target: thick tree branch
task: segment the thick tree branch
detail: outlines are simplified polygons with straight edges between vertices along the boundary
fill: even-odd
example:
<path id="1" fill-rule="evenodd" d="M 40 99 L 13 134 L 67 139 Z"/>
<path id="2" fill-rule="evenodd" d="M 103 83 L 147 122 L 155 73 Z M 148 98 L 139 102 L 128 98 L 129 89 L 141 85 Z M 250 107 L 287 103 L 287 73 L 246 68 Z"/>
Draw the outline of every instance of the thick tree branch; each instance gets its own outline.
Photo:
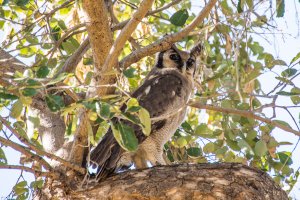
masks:
<path id="1" fill-rule="evenodd" d="M 188 105 L 192 107 L 200 109 L 204 109 L 211 110 L 228 114 L 241 115 L 239 116 L 247 117 L 261 121 L 288 132 L 290 132 L 298 136 L 300 136 L 300 132 L 293 129 L 289 127 L 270 119 L 269 119 L 256 115 L 252 112 L 241 110 L 226 108 L 218 107 L 210 105 L 205 105 L 195 101 L 191 101 Z"/>
<path id="2" fill-rule="evenodd" d="M 142 20 L 145 16 L 147 12 L 151 7 L 153 3 L 154 0 L 143 0 L 140 4 L 140 5 L 137 11 L 135 12 L 130 20 L 122 30 L 121 32 L 115 41 L 112 47 L 108 56 L 107 57 L 103 66 L 103 70 L 107 72 L 107 69 L 112 69 L 117 64 L 117 60 L 114 58 L 117 58 L 123 49 L 126 42 L 130 37 L 133 32 L 136 28 L 137 26 Z"/>
<path id="3" fill-rule="evenodd" d="M 172 44 L 180 40 L 186 36 L 193 30 L 201 23 L 203 22 L 204 18 L 208 15 L 210 11 L 214 6 L 216 4 L 217 0 L 210 0 L 195 19 L 187 26 L 180 31 L 176 33 L 169 35 L 168 35 L 152 44 L 140 49 L 133 52 L 127 56 L 120 62 L 120 66 L 121 68 L 125 68 L 136 62 L 142 58 L 146 56 L 155 54 L 157 52 L 165 50 L 171 47 Z"/>
<path id="4" fill-rule="evenodd" d="M 100 199 L 104 200 L 109 199 L 135 200 L 156 199 L 177 199 L 222 200 L 228 199 L 233 200 L 249 199 L 266 200 L 271 200 L 275 199 L 288 200 L 287 194 L 264 172 L 238 163 L 207 163 L 203 164 L 189 165 L 191 164 L 164 166 L 158 166 L 153 168 L 141 170 L 134 170 L 114 175 L 92 188 L 87 190 L 71 192 L 70 197 L 77 200 L 82 199 L 86 200 L 93 199 Z"/>
<path id="5" fill-rule="evenodd" d="M 93 51 L 94 63 L 95 68 L 94 70 L 95 74 L 103 74 L 107 72 L 106 70 L 112 70 L 107 68 L 105 70 L 102 68 L 106 58 L 108 55 L 113 43 L 113 34 L 110 28 L 107 9 L 105 3 L 105 1 L 101 0 L 84 0 L 82 5 L 85 12 L 85 21 L 87 28 L 87 30 L 89 37 L 90 44 Z M 95 77 L 92 81 L 91 85 L 95 86 L 105 84 L 110 84 L 115 82 L 115 76 L 102 76 L 101 78 Z M 93 96 L 97 95 L 100 96 L 114 91 L 107 88 L 97 88 L 99 89 L 94 88 L 89 90 L 88 95 Z M 117 59 L 116 57 L 112 59 Z"/>

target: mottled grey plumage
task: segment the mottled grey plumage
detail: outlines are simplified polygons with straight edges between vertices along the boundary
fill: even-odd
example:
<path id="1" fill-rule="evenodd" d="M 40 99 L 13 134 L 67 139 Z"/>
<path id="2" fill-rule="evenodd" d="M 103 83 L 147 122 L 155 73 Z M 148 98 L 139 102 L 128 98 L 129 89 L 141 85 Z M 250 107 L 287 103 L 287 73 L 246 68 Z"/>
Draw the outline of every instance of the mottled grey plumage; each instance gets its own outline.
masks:
<path id="1" fill-rule="evenodd" d="M 190 53 L 182 51 L 173 46 L 168 50 L 159 53 L 157 57 L 156 65 L 151 71 L 145 79 L 144 83 L 132 94 L 132 97 L 137 98 L 141 106 L 148 110 L 151 118 L 151 133 L 147 138 L 142 131 L 141 127 L 130 122 L 122 120 L 122 122 L 130 126 L 134 129 L 136 137 L 138 138 L 139 146 L 137 152 L 127 152 L 121 148 L 115 139 L 110 128 L 98 145 L 91 153 L 91 161 L 98 164 L 99 170 L 98 176 L 101 178 L 120 169 L 127 168 L 133 164 L 138 168 L 143 168 L 147 167 L 147 160 L 153 165 L 160 164 L 166 164 L 163 158 L 163 146 L 172 136 L 184 119 L 186 111 L 186 104 L 193 89 L 193 76 L 195 59 L 197 53 Z M 119 119 L 113 118 L 114 123 L 117 123 Z"/>

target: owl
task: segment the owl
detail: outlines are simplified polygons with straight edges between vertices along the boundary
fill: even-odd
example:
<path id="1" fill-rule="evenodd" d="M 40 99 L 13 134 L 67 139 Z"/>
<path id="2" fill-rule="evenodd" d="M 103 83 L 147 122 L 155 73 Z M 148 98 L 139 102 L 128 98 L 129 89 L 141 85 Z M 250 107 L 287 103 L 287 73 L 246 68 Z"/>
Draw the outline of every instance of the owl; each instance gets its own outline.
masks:
<path id="1" fill-rule="evenodd" d="M 98 167 L 98 179 L 106 178 L 110 174 L 122 170 L 127 169 L 134 164 L 137 169 L 148 167 L 148 162 L 152 165 L 166 165 L 163 155 L 163 149 L 164 145 L 173 135 L 184 119 L 186 113 L 187 103 L 190 97 L 194 87 L 194 83 L 193 78 L 195 70 L 195 61 L 197 56 L 201 50 L 201 44 L 192 49 L 190 53 L 185 51 L 180 50 L 173 44 L 170 49 L 158 53 L 156 60 L 155 65 L 149 73 L 142 84 L 133 92 L 131 96 L 137 99 L 140 106 L 148 110 L 151 118 L 151 132 L 148 137 L 143 133 L 142 128 L 134 123 L 116 118 L 112 119 L 114 123 L 121 122 L 133 128 L 135 134 L 138 140 L 138 149 L 134 152 L 128 152 L 121 147 L 115 139 L 111 127 L 108 131 L 98 145 L 92 151 L 90 155 L 91 162 Z M 122 107 L 123 111 L 125 106 Z"/>

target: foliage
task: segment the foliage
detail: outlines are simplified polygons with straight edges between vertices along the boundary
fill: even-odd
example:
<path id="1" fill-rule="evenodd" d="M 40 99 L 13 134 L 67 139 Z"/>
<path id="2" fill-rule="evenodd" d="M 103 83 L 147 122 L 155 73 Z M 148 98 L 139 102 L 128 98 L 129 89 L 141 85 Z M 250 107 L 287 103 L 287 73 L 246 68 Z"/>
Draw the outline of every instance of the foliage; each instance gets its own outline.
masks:
<path id="1" fill-rule="evenodd" d="M 121 122 L 116 124 L 112 119 L 116 117 L 121 120 L 129 120 L 141 126 L 145 135 L 150 133 L 150 119 L 148 111 L 138 105 L 137 100 L 129 97 L 126 91 L 131 92 L 139 85 L 154 63 L 154 56 L 147 57 L 119 72 L 107 72 L 117 75 L 120 80 L 116 85 L 116 94 L 93 98 L 68 101 L 68 92 L 79 93 L 87 92 L 92 75 L 93 65 L 93 58 L 90 50 L 84 55 L 83 60 L 74 71 L 62 73 L 60 71 L 69 57 L 73 55 L 87 35 L 86 28 L 80 23 L 78 10 L 81 6 L 81 2 L 67 1 L 2 0 L 0 10 L 0 31 L 5 37 L 1 45 L 3 49 L 15 56 L 28 65 L 24 71 L 15 71 L 9 78 L 9 85 L 0 85 L 0 97 L 1 115 L 10 124 L 1 123 L 2 137 L 8 138 L 7 127 L 13 127 L 16 133 L 25 137 L 29 131 L 28 120 L 32 122 L 33 134 L 28 136 L 29 143 L 37 146 L 41 146 L 38 117 L 28 110 L 33 105 L 35 98 L 43 99 L 49 110 L 55 114 L 63 116 L 66 127 L 66 137 L 73 137 L 80 122 L 78 111 L 83 108 L 87 111 L 91 122 L 89 126 L 89 139 L 92 144 L 96 144 L 111 125 L 115 137 L 121 146 L 128 151 L 136 150 L 138 143 L 132 129 Z M 273 34 L 274 29 L 269 23 L 272 19 L 262 8 L 270 3 L 248 0 L 230 1 L 220 0 L 215 11 L 214 18 L 208 17 L 204 23 L 177 44 L 181 49 L 189 49 L 200 40 L 206 48 L 200 62 L 202 85 L 195 93 L 194 99 L 202 103 L 233 110 L 247 111 L 266 118 L 263 109 L 280 107 L 275 103 L 279 95 L 290 99 L 295 109 L 300 107 L 300 89 L 294 81 L 299 75 L 300 52 L 290 52 L 296 55 L 288 64 L 269 53 L 254 39 L 258 32 L 268 30 Z M 240 162 L 269 172 L 278 183 L 289 184 L 292 188 L 297 179 L 299 172 L 292 168 L 292 152 L 278 150 L 281 146 L 290 144 L 284 141 L 277 141 L 273 132 L 275 128 L 274 124 L 265 123 L 254 118 L 235 115 L 229 112 L 213 111 L 208 109 L 204 112 L 196 108 L 190 108 L 186 120 L 176 132 L 172 140 L 165 145 L 165 153 L 172 163 L 188 162 L 193 163 L 216 162 Z M 121 60 L 135 49 L 134 43 L 141 47 L 149 45 L 168 34 L 177 32 L 190 23 L 197 14 L 190 1 L 184 0 L 167 10 L 148 16 L 132 35 L 134 42 L 127 42 L 119 58 Z M 120 22 L 129 19 L 137 8 L 140 0 L 119 1 L 114 6 L 115 16 Z M 262 91 L 259 77 L 265 73 L 272 72 L 275 66 L 281 66 L 281 73 L 276 75 L 277 86 L 269 91 Z M 28 198 L 29 188 L 41 188 L 42 181 L 38 180 L 27 186 L 27 181 L 20 181 L 14 186 L 12 195 L 20 199 Z M 276 17 L 284 17 L 285 9 L 284 0 L 276 0 Z M 269 119 L 286 127 L 298 127 L 300 122 L 278 121 L 275 114 Z M 154 9 L 167 5 L 171 0 L 155 0 Z M 5 153 L 0 147 L 0 165 L 8 165 Z M 95 134 L 92 133 L 92 126 L 99 125 Z M 273 102 L 267 105 L 265 98 L 269 99 Z M 287 112 L 294 108 L 283 107 Z M 126 109 L 120 108 L 126 103 Z M 4 113 L 9 112 L 9 117 Z M 115 37 L 118 31 L 114 31 Z"/>

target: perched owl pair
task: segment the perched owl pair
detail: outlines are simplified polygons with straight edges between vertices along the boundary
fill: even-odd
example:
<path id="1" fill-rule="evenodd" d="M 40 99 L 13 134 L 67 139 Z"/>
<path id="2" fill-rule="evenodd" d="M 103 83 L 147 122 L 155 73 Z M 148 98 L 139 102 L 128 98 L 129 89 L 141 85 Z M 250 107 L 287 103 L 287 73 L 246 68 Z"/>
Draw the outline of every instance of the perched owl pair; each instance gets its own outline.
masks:
<path id="1" fill-rule="evenodd" d="M 132 97 L 137 99 L 140 106 L 148 110 L 151 118 L 151 132 L 148 137 L 144 134 L 141 127 L 128 121 L 115 118 L 111 120 L 115 123 L 119 121 L 133 128 L 139 144 L 137 151 L 133 152 L 127 152 L 120 146 L 114 137 L 111 128 L 107 132 L 99 144 L 92 150 L 90 158 L 93 164 L 98 164 L 98 176 L 101 180 L 110 174 L 121 169 L 127 169 L 133 164 L 138 168 L 147 168 L 147 161 L 154 165 L 164 165 L 166 163 L 163 157 L 163 146 L 173 135 L 184 119 L 186 111 L 186 106 L 194 86 L 193 77 L 195 70 L 195 61 L 201 50 L 202 45 L 198 45 L 189 52 L 181 51 L 174 44 L 170 49 L 160 52 L 157 57 L 155 66 L 145 79 L 143 84 L 132 94 Z"/>

